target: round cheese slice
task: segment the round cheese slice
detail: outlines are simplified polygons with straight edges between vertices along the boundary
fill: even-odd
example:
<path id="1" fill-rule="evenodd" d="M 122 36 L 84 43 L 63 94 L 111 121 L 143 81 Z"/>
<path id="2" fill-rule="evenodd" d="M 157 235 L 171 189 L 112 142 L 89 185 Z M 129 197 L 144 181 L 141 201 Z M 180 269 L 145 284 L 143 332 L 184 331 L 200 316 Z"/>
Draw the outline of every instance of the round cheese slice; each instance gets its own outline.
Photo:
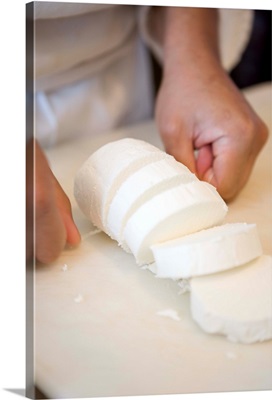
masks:
<path id="1" fill-rule="evenodd" d="M 158 277 L 177 279 L 184 279 L 218 272 L 242 265 L 254 259 L 262 254 L 262 248 L 256 226 L 255 224 L 237 223 L 229 223 L 200 231 L 183 237 L 162 243 L 153 245 L 152 250 L 154 256 L 155 262 L 153 270 Z"/>
<path id="2" fill-rule="evenodd" d="M 262 255 L 256 259 L 238 268 L 207 276 L 192 278 L 190 281 L 190 300 L 192 317 L 201 328 L 208 333 L 225 335 L 231 341 L 235 342 L 248 343 L 261 342 L 272 338 L 272 257 L 267 255 Z"/>
<path id="3" fill-rule="evenodd" d="M 196 181 L 187 184 L 183 184 L 160 193 L 153 197 L 136 210 L 134 214 L 130 217 L 125 227 L 122 239 L 125 245 L 129 247 L 139 265 L 148 264 L 154 261 L 153 254 L 151 250 L 152 245 L 159 243 L 198 231 L 215 225 L 220 223 L 226 215 L 228 208 L 213 186 L 205 182 Z"/>
<path id="4" fill-rule="evenodd" d="M 152 163 L 145 166 L 128 177 L 122 184 L 116 193 L 111 202 L 106 220 L 106 232 L 114 239 L 121 243 L 121 235 L 127 221 L 134 212 L 145 202 L 162 191 L 182 183 L 186 183 L 197 180 L 196 176 L 190 172 L 188 168 L 175 160 L 173 156 L 169 156 L 165 159 L 161 160 Z"/>
<path id="5" fill-rule="evenodd" d="M 105 222 L 105 215 L 115 193 L 119 188 L 124 180 L 131 174 L 148 164 L 158 160 L 166 158 L 167 154 L 154 146 L 150 144 L 140 140 L 129 138 L 123 139 L 108 143 L 101 147 L 88 158 L 76 174 L 74 186 L 74 196 L 81 210 L 92 222 L 98 228 L 104 230 Z"/>

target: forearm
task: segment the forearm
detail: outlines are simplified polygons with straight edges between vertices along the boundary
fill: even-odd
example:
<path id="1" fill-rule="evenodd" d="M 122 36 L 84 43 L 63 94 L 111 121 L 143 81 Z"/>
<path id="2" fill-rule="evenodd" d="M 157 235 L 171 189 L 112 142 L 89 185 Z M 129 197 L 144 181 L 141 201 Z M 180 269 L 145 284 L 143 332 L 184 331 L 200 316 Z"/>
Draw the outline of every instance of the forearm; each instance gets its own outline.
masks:
<path id="1" fill-rule="evenodd" d="M 218 41 L 218 11 L 214 9 L 176 7 L 161 7 L 154 12 L 153 17 L 153 24 L 155 28 L 156 36 L 163 48 L 163 65 L 164 75 L 173 74 L 177 71 L 181 74 L 187 74 L 199 69 L 212 69 L 220 66 L 220 61 Z"/>
<path id="2" fill-rule="evenodd" d="M 246 183 L 256 158 L 267 138 L 267 129 L 231 80 L 221 64 L 218 41 L 218 17 L 217 10 L 213 9 L 181 8 L 162 7 L 154 10 L 152 27 L 156 28 L 156 40 L 160 41 L 163 51 L 163 78 L 156 101 L 155 118 L 166 151 L 184 164 L 201 179 L 209 182 L 216 187 L 222 197 L 228 200 L 233 198 Z M 196 158 L 194 149 L 198 150 Z"/>

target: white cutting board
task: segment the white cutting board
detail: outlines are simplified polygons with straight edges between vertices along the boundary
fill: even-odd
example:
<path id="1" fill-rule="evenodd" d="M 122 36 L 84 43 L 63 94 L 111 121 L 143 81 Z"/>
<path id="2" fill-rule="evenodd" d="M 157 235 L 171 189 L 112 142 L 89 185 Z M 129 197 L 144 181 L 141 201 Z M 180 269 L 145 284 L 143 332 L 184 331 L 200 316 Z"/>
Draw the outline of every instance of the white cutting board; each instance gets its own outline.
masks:
<path id="1" fill-rule="evenodd" d="M 49 397 L 55 398 L 161 394 L 261 390 L 272 389 L 272 341 L 250 345 L 231 343 L 224 337 L 204 333 L 190 318 L 189 293 L 181 294 L 176 282 L 166 279 L 158 279 L 150 272 L 137 267 L 132 256 L 125 253 L 103 233 L 87 236 L 93 227 L 79 211 L 73 197 L 73 181 L 75 173 L 87 157 L 102 144 L 125 136 L 140 138 L 162 147 L 158 134 L 152 121 L 145 124 L 117 131 L 94 140 L 85 139 L 60 146 L 47 153 L 54 172 L 71 199 L 75 219 L 84 239 L 78 249 L 66 249 L 56 262 L 48 266 L 37 266 L 35 277 L 35 363 L 36 385 Z M 249 182 L 240 195 L 230 206 L 226 221 L 257 223 L 265 254 L 272 254 L 272 216 L 271 209 L 272 191 L 271 182 L 272 170 L 271 166 L 272 142 L 270 138 L 257 163 Z M 271 129 L 271 85 L 262 85 L 246 92 L 249 100 Z M 157 315 L 161 310 L 175 310 L 180 320 Z M 66 263 L 68 270 L 62 270 Z M 77 302 L 79 294 L 82 301 Z"/>

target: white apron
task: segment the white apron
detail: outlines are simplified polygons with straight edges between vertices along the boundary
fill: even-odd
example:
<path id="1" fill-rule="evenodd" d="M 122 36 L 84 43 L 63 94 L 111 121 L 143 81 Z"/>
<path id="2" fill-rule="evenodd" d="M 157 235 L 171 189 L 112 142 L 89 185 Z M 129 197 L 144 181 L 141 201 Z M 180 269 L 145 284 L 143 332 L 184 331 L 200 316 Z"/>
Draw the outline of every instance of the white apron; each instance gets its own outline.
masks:
<path id="1" fill-rule="evenodd" d="M 163 65 L 162 50 L 153 38 L 149 23 L 149 14 L 151 7 L 147 6 L 86 4 L 72 3 L 36 2 L 34 6 L 35 35 L 34 46 L 34 57 L 35 93 L 34 102 L 35 136 L 43 147 L 54 145 L 59 142 L 77 137 L 93 136 L 121 126 L 133 124 L 152 117 L 154 102 L 154 98 L 150 62 L 147 47 L 151 50 L 159 62 Z M 246 10 L 220 10 L 220 42 L 221 58 L 224 66 L 228 71 L 237 63 L 248 41 L 251 29 L 253 12 Z"/>

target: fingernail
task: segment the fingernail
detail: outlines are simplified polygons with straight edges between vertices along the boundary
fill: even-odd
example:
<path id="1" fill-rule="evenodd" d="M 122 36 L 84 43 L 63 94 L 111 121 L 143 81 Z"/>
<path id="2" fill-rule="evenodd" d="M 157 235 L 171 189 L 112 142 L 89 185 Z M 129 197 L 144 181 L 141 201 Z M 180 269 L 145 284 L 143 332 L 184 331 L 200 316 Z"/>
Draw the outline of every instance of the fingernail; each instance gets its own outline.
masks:
<path id="1" fill-rule="evenodd" d="M 211 183 L 214 177 L 214 172 L 211 170 L 209 173 L 209 175 L 207 181 L 209 183 Z"/>

